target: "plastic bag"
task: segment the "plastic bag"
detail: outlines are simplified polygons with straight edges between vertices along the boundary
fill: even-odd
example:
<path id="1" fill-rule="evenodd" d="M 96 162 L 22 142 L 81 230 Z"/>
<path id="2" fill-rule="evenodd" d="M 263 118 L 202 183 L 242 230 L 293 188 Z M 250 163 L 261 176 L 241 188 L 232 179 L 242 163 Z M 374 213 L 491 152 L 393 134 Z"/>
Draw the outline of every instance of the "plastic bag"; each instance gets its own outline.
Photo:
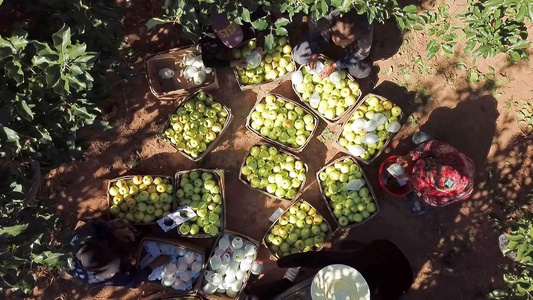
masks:
<path id="1" fill-rule="evenodd" d="M 158 73 L 161 78 L 165 79 L 169 79 L 173 77 L 174 75 L 174 71 L 168 68 L 164 68 L 160 70 L 159 71 Z"/>
<path id="2" fill-rule="evenodd" d="M 366 122 L 364 127 L 363 129 L 367 132 L 371 132 L 375 130 L 379 126 L 377 122 L 373 120 L 370 120 Z"/>
<path id="3" fill-rule="evenodd" d="M 184 56 L 183 63 L 186 66 L 191 66 L 193 63 L 196 57 L 192 52 L 191 52 Z"/>
<path id="4" fill-rule="evenodd" d="M 193 80 L 196 85 L 200 85 L 200 84 L 204 83 L 205 79 L 206 79 L 206 75 L 205 71 L 201 70 L 194 74 L 193 79 Z"/>
<path id="5" fill-rule="evenodd" d="M 248 64 L 248 67 L 255 68 L 259 66 L 261 62 L 261 56 L 257 51 L 253 51 L 252 53 L 247 56 L 245 60 Z"/>
<path id="6" fill-rule="evenodd" d="M 301 71 L 299 69 L 292 74 L 291 79 L 293 85 L 298 85 L 303 82 L 303 75 Z"/>
<path id="7" fill-rule="evenodd" d="M 362 137 L 362 142 L 366 144 L 370 144 L 377 143 L 379 140 L 378 136 L 376 134 L 372 133 L 369 133 Z"/>
<path id="8" fill-rule="evenodd" d="M 378 126 L 383 124 L 387 121 L 387 117 L 384 115 L 380 113 L 376 113 L 372 115 L 371 119 L 375 121 L 378 125 Z"/>
<path id="9" fill-rule="evenodd" d="M 342 79 L 342 77 L 340 73 L 336 71 L 329 75 L 329 81 L 334 84 L 335 84 L 339 83 Z"/>
<path id="10" fill-rule="evenodd" d="M 358 191 L 365 185 L 365 181 L 360 179 L 355 179 L 350 181 L 349 181 L 346 186 L 346 188 L 350 191 Z"/>
<path id="11" fill-rule="evenodd" d="M 310 96 L 309 100 L 310 106 L 314 108 L 318 108 L 318 106 L 320 102 L 320 95 L 316 92 L 315 92 Z"/>
<path id="12" fill-rule="evenodd" d="M 318 74 L 323 70 L 325 66 L 321 61 L 317 61 L 316 65 L 314 69 L 311 69 L 311 72 L 314 73 Z"/>
<path id="13" fill-rule="evenodd" d="M 365 150 L 362 146 L 356 145 L 349 145 L 351 146 L 347 146 L 347 149 L 350 153 L 351 154 L 357 157 L 360 157 L 365 151 Z"/>
<path id="14" fill-rule="evenodd" d="M 350 125 L 352 129 L 352 130 L 356 131 L 364 128 L 366 123 L 366 120 L 361 118 L 362 119 L 357 119 Z"/>
<path id="15" fill-rule="evenodd" d="M 198 71 L 197 68 L 196 68 L 192 66 L 188 66 L 184 71 L 184 78 L 187 80 L 191 79 Z"/>
<path id="16" fill-rule="evenodd" d="M 386 126 L 386 130 L 389 132 L 393 133 L 398 132 L 401 128 L 401 126 L 399 122 L 395 121 L 393 121 Z"/>

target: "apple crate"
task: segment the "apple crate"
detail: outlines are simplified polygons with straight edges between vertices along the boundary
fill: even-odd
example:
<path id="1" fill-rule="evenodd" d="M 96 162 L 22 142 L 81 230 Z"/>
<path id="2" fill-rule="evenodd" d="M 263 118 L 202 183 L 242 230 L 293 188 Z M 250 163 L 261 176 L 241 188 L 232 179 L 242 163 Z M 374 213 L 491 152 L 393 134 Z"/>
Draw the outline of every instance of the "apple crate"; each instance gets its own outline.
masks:
<path id="1" fill-rule="evenodd" d="M 243 162 L 241 165 L 239 173 L 239 180 L 249 187 L 258 191 L 269 197 L 285 201 L 292 201 L 298 198 L 303 189 L 305 185 L 306 180 L 304 179 L 301 183 L 301 185 L 295 195 L 293 199 L 280 198 L 273 194 L 269 193 L 265 190 L 257 188 L 251 186 L 250 182 L 247 181 L 246 176 L 242 173 L 242 169 L 246 164 L 246 159 L 251 155 L 249 150 L 244 158 Z M 305 169 L 305 173 L 308 174 L 308 167 L 306 163 L 297 156 L 285 150 L 270 144 L 266 143 L 261 143 L 253 145 L 251 148 L 254 146 L 261 147 L 259 146 L 273 147 L 277 149 L 278 153 L 282 153 L 294 157 L 294 159 L 302 162 Z"/>
<path id="2" fill-rule="evenodd" d="M 342 133 L 346 125 L 350 124 L 350 120 L 360 106 L 364 104 L 367 99 L 372 96 L 376 97 L 383 101 L 390 101 L 386 98 L 382 96 L 374 94 L 367 94 L 356 106 L 354 110 L 350 114 L 348 118 L 343 123 L 340 130 L 337 134 L 335 139 L 335 143 L 342 149 L 342 151 L 347 153 L 351 155 L 350 153 L 347 148 L 339 144 L 339 141 L 342 136 Z M 381 155 L 381 154 L 386 148 L 390 142 L 397 133 L 391 133 L 384 143 L 383 147 L 372 156 L 370 160 L 365 160 L 359 157 L 352 155 L 354 157 L 358 160 L 368 165 L 372 163 L 375 159 Z M 398 121 L 401 125 L 404 115 L 403 110 L 398 119 Z M 394 107 L 398 106 L 393 102 L 391 101 Z"/>
<path id="3" fill-rule="evenodd" d="M 279 81 L 283 81 L 288 78 L 290 78 L 291 74 L 296 70 L 296 64 L 292 56 L 292 51 L 291 53 L 291 62 L 292 62 L 294 66 L 294 70 L 286 73 L 286 74 L 273 80 L 266 81 L 260 82 L 262 83 L 248 84 L 242 84 L 239 78 L 239 76 L 236 68 L 232 68 L 237 82 L 241 91 L 245 91 L 269 83 Z M 256 39 L 255 38 L 249 40 L 244 43 L 243 44 L 243 45 L 249 42 L 250 41 L 255 41 Z M 288 36 L 287 35 L 287 44 L 291 45 Z M 239 48 L 240 49 L 243 47 Z"/>
<path id="4" fill-rule="evenodd" d="M 189 46 L 185 47 L 175 48 L 148 56 L 145 60 L 146 77 L 152 94 L 161 100 L 175 100 L 179 98 L 185 97 L 195 92 L 200 89 L 208 90 L 209 89 L 216 89 L 219 87 L 217 74 L 214 68 L 212 73 L 207 75 L 204 83 L 197 85 L 193 82 L 188 81 L 183 77 L 184 67 L 182 63 L 183 59 L 187 54 L 192 53 L 196 55 L 201 55 L 201 51 Z M 162 68 L 168 68 L 174 70 L 175 74 L 173 78 L 165 79 L 161 78 L 158 73 Z"/>
<path id="5" fill-rule="evenodd" d="M 246 128 L 260 137 L 271 143 L 272 143 L 284 149 L 298 153 L 300 153 L 307 145 L 310 141 L 314 135 L 318 126 L 319 122 L 318 118 L 312 111 L 293 100 L 285 97 L 278 94 L 268 94 L 274 96 L 277 98 L 281 98 L 285 101 L 293 104 L 297 107 L 302 108 L 305 113 L 312 115 L 314 120 L 315 124 L 314 128 L 304 144 L 298 148 L 294 148 L 284 144 L 276 140 L 270 138 L 261 134 L 260 132 L 256 130 L 251 127 L 251 116 L 255 109 L 257 105 L 263 101 L 265 97 L 262 98 L 257 101 L 251 111 L 246 120 Z"/>
<path id="6" fill-rule="evenodd" d="M 209 234 L 203 233 L 199 233 L 194 235 L 190 234 L 185 235 L 178 231 L 181 236 L 189 238 L 214 238 L 221 234 L 225 230 L 226 222 L 226 210 L 225 203 L 226 205 L 225 190 L 225 180 L 224 171 L 221 169 L 208 169 L 198 168 L 192 170 L 180 171 L 175 174 L 175 186 L 174 191 L 176 192 L 180 188 L 180 184 L 183 174 L 188 174 L 194 171 L 201 172 L 205 172 L 212 173 L 217 180 L 217 184 L 220 190 L 222 210 L 221 221 L 221 227 L 219 230 L 219 234 L 215 236 Z M 185 206 L 180 206 L 179 200 L 175 196 L 175 211 Z"/>
<path id="7" fill-rule="evenodd" d="M 137 252 L 135 265 L 139 271 L 140 268 L 139 263 L 142 259 L 146 253 L 144 245 L 147 242 L 155 242 L 159 244 L 165 244 L 174 246 L 181 249 L 194 252 L 201 256 L 203 262 L 199 277 L 196 280 L 191 290 L 185 291 L 176 290 L 169 286 L 170 287 L 163 286 L 159 280 L 153 281 L 145 280 L 144 283 L 150 286 L 155 288 L 164 290 L 169 291 L 178 296 L 187 296 L 196 297 L 200 288 L 201 284 L 201 280 L 202 276 L 207 264 L 205 256 L 205 249 L 201 248 L 196 245 L 180 242 L 179 243 L 173 240 L 161 238 L 153 237 L 146 237 L 142 239 Z"/>
<path id="8" fill-rule="evenodd" d="M 376 196 L 372 187 L 366 175 L 357 162 L 353 157 L 349 156 L 343 156 L 331 162 L 325 166 L 316 173 L 316 177 L 322 197 L 326 204 L 328 209 L 339 228 L 346 229 L 353 228 L 365 223 L 371 219 L 379 213 L 379 207 Z M 331 166 L 338 162 L 345 161 L 343 160 L 348 159 L 358 166 L 362 174 L 362 178 L 363 178 L 366 184 L 365 186 L 367 187 L 376 207 L 376 211 L 372 213 L 369 217 L 358 223 L 352 223 L 347 226 L 342 226 L 339 224 L 337 219 L 333 213 L 333 210 L 329 203 L 330 199 L 326 196 L 321 183 L 319 176 L 320 173 L 324 171 L 329 166 Z"/>
<path id="9" fill-rule="evenodd" d="M 207 261 L 207 265 L 205 266 L 203 274 L 198 278 L 201 283 L 198 292 L 203 298 L 211 300 L 222 300 L 239 299 L 242 293 L 245 289 L 251 274 L 251 270 L 248 270 L 247 272 L 241 289 L 234 299 L 225 294 L 216 293 L 212 294 L 208 294 L 203 291 L 202 288 L 207 282 L 205 278 L 206 271 L 209 269 L 209 262 L 211 258 L 214 254 L 220 239 L 226 235 L 231 238 L 238 237 L 253 244 L 257 247 L 258 251 L 260 246 L 259 242 L 243 234 L 228 230 L 227 230 L 218 237 L 214 244 Z M 254 262 L 257 258 L 257 253 L 254 260 Z"/>
<path id="10" fill-rule="evenodd" d="M 222 130 L 218 133 L 216 138 L 207 146 L 206 150 L 201 153 L 195 158 L 184 152 L 176 149 L 175 145 L 172 144 L 168 138 L 167 139 L 170 144 L 181 154 L 187 158 L 195 162 L 199 161 L 204 158 L 207 154 L 213 150 L 221 138 L 221 137 L 227 130 L 233 119 L 233 116 L 230 109 L 216 98 L 207 92 L 203 91 L 205 95 L 212 98 L 215 102 L 219 103 L 222 107 L 227 113 L 226 121 L 223 125 Z M 169 120 L 165 129 L 172 128 L 171 120 L 171 116 L 176 113 L 178 109 L 184 105 L 184 103 L 193 98 L 199 93 L 203 90 L 199 90 L 191 95 L 178 105 L 173 113 L 169 115 L 168 120 Z"/>
<path id="11" fill-rule="evenodd" d="M 297 90 L 295 85 L 291 83 L 294 91 L 301 101 L 312 111 L 322 119 L 329 124 L 338 122 L 344 117 L 358 104 L 361 99 L 362 92 L 359 88 L 355 103 L 351 106 L 346 109 L 344 113 L 340 116 L 332 119 L 328 119 L 309 104 L 309 102 L 304 101 L 301 94 Z M 355 78 L 350 74 L 346 70 L 346 78 L 351 81 L 356 82 Z M 325 55 L 319 55 L 319 61 L 324 62 L 329 59 Z M 309 65 L 307 64 L 302 65 L 297 69 L 300 71 L 305 67 Z"/>
<path id="12" fill-rule="evenodd" d="M 305 203 L 309 205 L 311 209 L 315 209 L 317 215 L 321 216 L 323 218 L 323 222 L 327 225 L 328 229 L 326 236 L 324 240 L 324 243 L 328 241 L 331 238 L 332 234 L 332 230 L 331 226 L 327 220 L 309 203 L 306 201 L 302 200 L 298 200 L 285 209 L 281 215 L 273 223 L 265 234 L 262 240 L 262 244 L 271 252 L 270 260 L 276 260 L 280 258 L 272 249 L 268 246 L 267 237 L 270 232 L 275 225 L 278 225 L 281 218 L 285 213 L 289 211 L 291 207 Z M 320 251 L 323 247 L 324 246 L 318 247 L 319 248 L 313 246 L 313 251 Z"/>
<path id="13" fill-rule="evenodd" d="M 108 181 L 108 183 L 106 192 L 107 196 L 108 215 L 108 219 L 112 219 L 113 216 L 111 215 L 109 210 L 113 204 L 113 196 L 110 195 L 109 190 L 117 181 L 122 180 L 128 180 L 133 179 L 134 176 L 150 176 L 153 178 L 159 177 L 163 179 L 168 179 L 170 184 L 174 187 L 174 180 L 171 176 L 161 175 L 126 175 L 128 176 L 123 176 L 112 179 Z M 156 224 L 157 217 L 153 222 L 148 223 L 130 222 L 131 225 L 151 225 Z M 173 192 L 168 195 L 172 198 L 171 209 L 174 207 L 175 203 L 174 192 Z"/>

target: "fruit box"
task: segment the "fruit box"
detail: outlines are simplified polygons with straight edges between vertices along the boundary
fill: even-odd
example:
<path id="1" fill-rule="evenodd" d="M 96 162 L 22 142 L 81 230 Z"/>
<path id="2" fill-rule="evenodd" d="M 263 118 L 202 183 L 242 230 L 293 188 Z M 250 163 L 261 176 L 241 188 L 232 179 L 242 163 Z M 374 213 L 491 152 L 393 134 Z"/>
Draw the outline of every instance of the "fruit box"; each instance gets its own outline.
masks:
<path id="1" fill-rule="evenodd" d="M 207 282 L 205 279 L 205 271 L 209 269 L 209 261 L 214 254 L 217 246 L 221 238 L 226 234 L 230 237 L 239 237 L 253 244 L 257 247 L 258 251 L 260 246 L 259 242 L 243 234 L 228 230 L 227 230 L 218 236 L 215 242 L 208 258 L 206 261 L 206 266 L 204 267 L 204 271 L 200 277 L 198 278 L 200 283 L 201 283 L 198 290 L 198 294 L 202 296 L 203 298 L 211 300 L 222 300 L 239 299 L 242 292 L 245 288 L 251 274 L 251 270 L 248 270 L 244 281 L 241 289 L 235 298 L 231 298 L 225 294 L 213 293 L 215 294 L 206 294 L 202 289 L 203 285 Z M 257 254 L 254 260 L 254 262 L 257 258 Z"/>
<path id="2" fill-rule="evenodd" d="M 215 68 L 211 74 L 207 74 L 205 82 L 198 86 L 194 82 L 186 80 L 183 75 L 184 69 L 182 63 L 184 56 L 192 52 L 197 55 L 201 55 L 201 51 L 191 47 L 180 47 L 157 53 L 146 58 L 145 62 L 146 74 L 151 92 L 160 100 L 175 100 L 178 98 L 185 97 L 200 89 L 216 89 L 219 87 L 217 74 Z M 169 68 L 175 71 L 173 78 L 167 79 L 161 78 L 158 73 L 162 68 Z"/>
<path id="3" fill-rule="evenodd" d="M 205 249 L 201 248 L 196 245 L 180 242 L 180 243 L 172 240 L 154 237 L 144 237 L 141 242 L 138 249 L 135 264 L 138 270 L 140 268 L 139 263 L 143 257 L 146 253 L 146 249 L 142 246 L 147 242 L 155 242 L 159 244 L 168 244 L 188 251 L 192 251 L 200 255 L 203 260 L 202 269 L 199 276 L 193 286 L 191 290 L 187 291 L 176 290 L 169 286 L 170 287 L 163 286 L 159 280 L 153 281 L 145 280 L 144 283 L 152 287 L 169 291 L 173 292 L 177 296 L 195 296 L 200 288 L 201 284 L 201 280 L 207 264 L 205 257 Z"/>
<path id="4" fill-rule="evenodd" d="M 178 229 L 178 232 L 181 236 L 189 238 L 214 238 L 218 236 L 222 232 L 225 230 L 226 222 L 225 218 L 226 214 L 226 209 L 225 205 L 226 201 L 225 196 L 225 182 L 224 171 L 221 169 L 208 169 L 198 168 L 190 170 L 182 171 L 178 171 L 175 175 L 175 185 L 174 192 L 176 192 L 180 186 L 180 180 L 182 175 L 188 173 L 195 171 L 200 172 L 208 172 L 213 174 L 217 179 L 217 183 L 219 187 L 221 196 L 222 213 L 221 220 L 221 227 L 219 230 L 219 234 L 216 236 L 204 233 L 199 233 L 195 235 L 187 234 L 189 235 L 183 235 Z M 175 210 L 184 207 L 179 205 L 179 201 L 176 196 L 174 202 L 176 207 Z"/>
<path id="5" fill-rule="evenodd" d="M 223 134 L 224 134 L 233 120 L 233 116 L 230 109 L 216 98 L 209 93 L 203 91 L 207 96 L 212 98 L 215 102 L 219 103 L 222 107 L 227 113 L 226 121 L 223 125 L 222 130 L 218 133 L 216 138 L 207 146 L 206 150 L 201 153 L 195 158 L 184 152 L 176 149 L 175 145 L 173 145 L 167 137 L 167 141 L 181 154 L 187 158 L 195 162 L 199 161 L 205 157 L 209 152 L 213 150 Z M 203 90 L 198 90 L 188 97 L 182 102 L 177 106 L 173 113 L 169 115 L 167 125 L 164 129 L 172 128 L 171 120 L 171 116 L 176 113 L 178 109 L 184 105 L 184 103 L 193 98 L 199 93 Z"/>
<path id="6" fill-rule="evenodd" d="M 283 81 L 288 78 L 290 78 L 291 74 L 296 70 L 296 64 L 293 58 L 292 57 L 292 51 L 291 54 L 291 62 L 292 62 L 294 66 L 294 70 L 289 72 L 284 75 L 280 77 L 275 78 L 274 80 L 264 81 L 259 83 L 249 84 L 242 84 L 239 78 L 239 76 L 236 68 L 232 68 L 237 82 L 241 91 L 244 91 L 249 90 L 253 88 L 261 86 L 261 85 L 277 81 Z M 252 41 L 256 39 L 252 39 L 242 44 L 245 45 L 247 42 Z M 287 44 L 290 45 L 290 42 L 287 36 Z M 263 55 L 266 55 L 266 51 L 265 49 L 265 54 Z M 240 48 L 238 49 L 240 49 L 244 47 L 244 46 Z M 240 58 L 243 59 L 245 58 Z"/>
<path id="7" fill-rule="evenodd" d="M 378 98 L 384 101 L 390 101 L 393 103 L 393 107 L 398 106 L 394 102 L 382 96 L 374 94 L 367 94 L 356 106 L 354 110 L 350 114 L 348 118 L 343 123 L 340 130 L 337 134 L 335 138 L 335 142 L 342 151 L 347 153 L 351 155 L 349 151 L 346 148 L 339 144 L 340 139 L 344 128 L 350 121 L 353 115 L 362 104 L 364 104 L 367 98 L 373 96 Z M 390 142 L 397 132 L 395 133 L 391 133 L 380 150 L 376 152 L 370 160 L 365 160 L 359 157 L 353 156 L 358 160 L 368 165 L 372 163 L 386 148 Z M 399 117 L 399 122 L 401 125 L 404 115 L 403 110 Z"/>
<path id="8" fill-rule="evenodd" d="M 263 135 L 259 132 L 251 127 L 251 116 L 255 109 L 257 105 L 263 101 L 265 97 L 262 98 L 257 101 L 251 111 L 246 120 L 246 128 L 260 137 L 271 143 L 272 143 L 284 149 L 298 153 L 300 153 L 311 140 L 315 133 L 319 123 L 318 117 L 310 110 L 308 108 L 293 100 L 285 97 L 278 94 L 270 94 L 277 98 L 281 98 L 285 101 L 293 104 L 298 107 L 302 108 L 305 113 L 312 115 L 315 123 L 314 129 L 313 130 L 303 145 L 297 148 L 294 148 L 272 139 Z"/>
<path id="9" fill-rule="evenodd" d="M 342 115 L 338 117 L 331 119 L 326 118 L 325 116 L 318 112 L 318 110 L 312 107 L 308 102 L 304 101 L 301 94 L 296 90 L 296 86 L 291 82 L 291 84 L 295 93 L 299 98 L 302 103 L 303 103 L 318 116 L 329 124 L 337 122 L 343 118 L 361 101 L 362 92 L 359 88 L 357 97 L 355 102 L 352 106 L 348 107 Z M 346 71 L 346 78 L 353 82 L 357 82 L 353 76 Z M 319 61 L 324 62 L 329 59 L 323 55 L 319 55 Z M 305 67 L 309 65 L 307 64 L 302 65 L 297 69 L 300 71 Z"/>
<path id="10" fill-rule="evenodd" d="M 123 179 L 124 180 L 129 180 L 133 178 L 133 177 L 138 175 L 126 175 L 128 176 L 123 176 L 112 179 L 108 181 L 108 183 L 106 193 L 107 194 L 108 218 L 109 219 L 111 220 L 113 216 L 110 214 L 109 209 L 112 205 L 112 197 L 109 193 L 110 188 L 119 180 Z M 171 176 L 161 175 L 149 175 L 153 178 L 158 177 L 162 178 L 167 179 L 169 180 L 171 185 L 174 186 L 174 182 L 172 177 Z M 156 220 L 159 218 L 156 218 L 153 222 L 147 223 L 130 222 L 131 225 L 151 225 L 156 224 Z M 173 191 L 170 196 L 172 199 L 171 208 L 173 208 L 176 200 L 174 196 L 174 191 Z M 139 175 L 142 176 L 146 176 L 144 175 Z"/>
<path id="11" fill-rule="evenodd" d="M 328 231 L 326 234 L 326 238 L 324 239 L 324 243 L 328 241 L 331 238 L 332 234 L 332 230 L 331 226 L 327 220 L 308 202 L 304 200 L 297 200 L 284 210 L 282 214 L 274 221 L 267 231 L 263 237 L 262 242 L 263 245 L 269 250 L 271 254 L 270 259 L 275 261 L 276 260 L 280 258 L 269 248 L 267 241 L 267 236 L 274 226 L 277 225 L 281 217 L 287 212 L 288 212 L 291 207 L 303 203 L 307 203 L 310 207 L 311 208 L 316 210 L 316 214 L 321 216 L 323 217 L 323 221 L 328 227 Z M 320 251 L 323 247 L 322 245 L 322 247 L 314 249 L 312 250 L 315 251 Z"/>
<path id="12" fill-rule="evenodd" d="M 365 173 L 361 167 L 358 163 L 353 157 L 349 156 L 343 156 L 333 161 L 326 165 L 322 168 L 316 173 L 316 178 L 322 197 L 325 202 L 328 209 L 335 222 L 340 229 L 349 229 L 361 225 L 365 223 L 371 219 L 379 213 L 379 207 L 376 196 L 372 187 Z M 366 184 L 373 199 L 376 206 L 376 211 L 369 216 L 369 217 L 358 223 L 352 223 L 344 227 L 339 224 L 337 219 L 333 213 L 333 211 L 329 203 L 329 198 L 325 194 L 319 176 L 320 173 L 324 171 L 329 166 L 333 165 L 337 162 L 345 160 L 345 159 L 349 159 L 353 161 L 357 165 L 358 165 Z"/>
<path id="13" fill-rule="evenodd" d="M 250 155 L 250 151 L 248 151 L 244 158 L 243 162 L 241 165 L 239 173 L 239 180 L 245 184 L 249 187 L 258 191 L 269 197 L 270 197 L 284 201 L 293 201 L 298 198 L 303 189 L 305 185 L 306 180 L 301 181 L 301 185 L 296 193 L 295 197 L 293 199 L 289 199 L 281 198 L 262 189 L 253 187 L 251 185 L 246 179 L 245 175 L 242 173 L 242 169 L 246 164 L 246 160 Z M 257 147 L 264 145 L 268 147 L 273 147 L 277 149 L 279 153 L 283 153 L 291 156 L 295 158 L 295 160 L 300 160 L 303 164 L 307 175 L 308 171 L 308 167 L 306 163 L 302 161 L 299 157 L 285 150 L 270 144 L 262 142 L 252 145 Z"/>

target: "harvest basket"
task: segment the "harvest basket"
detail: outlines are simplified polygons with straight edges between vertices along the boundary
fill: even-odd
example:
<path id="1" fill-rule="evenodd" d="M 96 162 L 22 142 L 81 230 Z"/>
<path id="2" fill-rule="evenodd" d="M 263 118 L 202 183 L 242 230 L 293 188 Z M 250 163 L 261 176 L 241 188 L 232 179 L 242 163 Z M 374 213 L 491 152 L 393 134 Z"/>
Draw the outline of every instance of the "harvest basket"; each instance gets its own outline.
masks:
<path id="1" fill-rule="evenodd" d="M 365 223 L 374 217 L 379 213 L 379 208 L 377 198 L 371 185 L 366 175 L 357 162 L 353 157 L 349 156 L 345 156 L 337 159 L 331 162 L 322 168 L 316 173 L 316 177 L 322 197 L 325 202 L 328 209 L 339 228 L 346 229 L 352 228 L 356 227 Z M 333 165 L 337 162 L 342 161 L 346 159 L 353 160 L 354 164 L 358 165 L 366 184 L 365 186 L 368 188 L 376 206 L 376 211 L 372 213 L 369 217 L 358 223 L 352 223 L 347 226 L 341 226 L 338 221 L 334 214 L 329 202 L 330 199 L 326 196 L 321 183 L 319 176 L 320 173 L 324 171 L 329 166 Z"/>
<path id="2" fill-rule="evenodd" d="M 226 209 L 225 205 L 226 201 L 225 196 L 225 182 L 224 171 L 221 169 L 208 169 L 199 168 L 190 170 L 182 171 L 178 171 L 175 175 L 175 191 L 177 191 L 180 186 L 180 180 L 183 174 L 187 174 L 194 171 L 201 172 L 208 172 L 213 174 L 217 180 L 218 185 L 220 190 L 222 210 L 221 223 L 221 227 L 219 230 L 219 235 L 224 231 L 226 224 L 226 219 L 225 221 L 226 213 Z M 204 233 L 200 233 L 193 235 L 190 234 L 184 235 L 178 230 L 178 232 L 181 236 L 189 238 L 213 238 L 218 237 L 208 234 Z M 178 198 L 175 199 L 176 210 L 184 206 L 179 206 Z"/>
<path id="3" fill-rule="evenodd" d="M 315 123 L 314 129 L 312 131 L 304 144 L 298 148 L 294 148 L 272 139 L 263 135 L 258 131 L 251 127 L 251 116 L 255 109 L 257 105 L 263 101 L 264 97 L 258 100 L 255 104 L 251 111 L 246 120 L 246 128 L 257 135 L 264 139 L 270 143 L 274 144 L 284 149 L 298 153 L 300 153 L 311 140 L 317 129 L 319 121 L 318 117 L 306 107 L 302 106 L 302 105 L 295 101 L 285 97 L 278 94 L 270 94 L 277 98 L 281 98 L 285 101 L 293 104 L 298 107 L 302 108 L 305 113 L 312 115 Z"/>

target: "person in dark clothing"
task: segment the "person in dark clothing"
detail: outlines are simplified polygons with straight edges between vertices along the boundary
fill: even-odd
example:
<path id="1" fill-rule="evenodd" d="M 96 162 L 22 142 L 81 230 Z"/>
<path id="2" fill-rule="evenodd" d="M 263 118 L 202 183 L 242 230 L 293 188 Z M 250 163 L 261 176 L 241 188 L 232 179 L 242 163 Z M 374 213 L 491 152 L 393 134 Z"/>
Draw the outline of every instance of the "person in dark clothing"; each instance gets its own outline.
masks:
<path id="1" fill-rule="evenodd" d="M 410 288 L 413 282 L 413 273 L 409 262 L 400 249 L 391 242 L 387 240 L 375 240 L 368 244 L 362 244 L 357 242 L 349 241 L 344 242 L 340 247 L 351 251 L 343 252 L 326 251 L 312 252 L 308 252 L 290 255 L 282 258 L 277 261 L 277 265 L 281 268 L 291 268 L 287 273 L 282 280 L 264 285 L 252 287 L 251 290 L 252 295 L 251 299 L 270 299 L 284 291 L 292 286 L 298 272 L 293 270 L 298 267 L 319 268 L 334 264 L 343 264 L 354 268 L 362 274 L 369 286 L 372 299 L 394 300 L 403 296 Z"/>
<path id="2" fill-rule="evenodd" d="M 210 68 L 227 67 L 238 67 L 243 68 L 248 65 L 243 59 L 234 59 L 230 53 L 231 49 L 238 48 L 242 43 L 254 38 L 256 38 L 256 51 L 262 56 L 264 52 L 264 33 L 256 31 L 250 23 L 244 22 L 240 26 L 234 22 L 228 19 L 227 13 L 219 13 L 215 11 L 210 14 L 211 25 L 206 31 L 200 39 L 200 43 L 202 52 L 202 59 L 205 66 Z M 255 20 L 265 14 L 260 10 L 258 10 L 251 15 L 251 20 Z"/>
<path id="3" fill-rule="evenodd" d="M 318 55 L 324 52 L 332 43 L 347 50 L 345 56 L 331 64 L 328 65 L 319 73 L 322 78 L 329 76 L 336 69 L 346 69 L 353 76 L 357 78 L 365 78 L 370 74 L 373 63 L 369 56 L 373 39 L 373 27 L 368 21 L 366 15 L 358 15 L 353 12 L 341 15 L 338 9 L 334 9 L 321 19 L 308 21 L 309 27 L 309 35 L 304 37 L 296 47 L 293 52 L 294 60 L 299 64 L 309 64 L 314 69 L 318 59 Z"/>
<path id="4" fill-rule="evenodd" d="M 118 286 L 135 287 L 139 286 L 142 281 L 146 279 L 153 269 L 166 263 L 171 259 L 167 256 L 161 256 L 145 268 L 141 270 L 137 270 L 132 264 L 121 258 L 121 254 L 117 251 L 112 249 L 118 246 L 123 248 L 135 240 L 135 236 L 127 227 L 121 228 L 117 228 L 106 222 L 91 220 L 76 228 L 70 243 L 74 250 L 73 267 L 71 270 L 66 270 L 68 274 L 85 282 L 90 284 L 110 286 Z"/>

